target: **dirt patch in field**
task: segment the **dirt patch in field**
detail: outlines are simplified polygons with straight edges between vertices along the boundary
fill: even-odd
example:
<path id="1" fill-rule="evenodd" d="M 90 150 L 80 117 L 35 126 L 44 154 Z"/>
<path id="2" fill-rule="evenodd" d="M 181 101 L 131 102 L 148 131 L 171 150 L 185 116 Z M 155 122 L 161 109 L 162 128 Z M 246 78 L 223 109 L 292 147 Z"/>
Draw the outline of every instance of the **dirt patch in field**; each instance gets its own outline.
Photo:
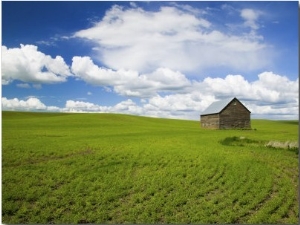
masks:
<path id="1" fill-rule="evenodd" d="M 265 146 L 265 147 L 279 149 L 285 149 L 289 151 L 296 152 L 294 153 L 299 154 L 299 145 L 298 141 L 288 141 L 284 142 L 276 141 L 269 141 Z"/>
<path id="2" fill-rule="evenodd" d="M 284 142 L 276 141 L 270 141 L 264 146 L 269 147 L 277 148 L 290 149 L 298 149 L 299 147 L 299 145 L 297 141 L 288 141 Z"/>
<path id="3" fill-rule="evenodd" d="M 241 146 L 264 147 L 280 149 L 285 149 L 296 152 L 298 154 L 299 149 L 299 145 L 298 141 L 283 141 L 285 142 L 273 140 L 271 141 L 261 141 L 245 138 L 247 137 L 240 137 L 234 136 L 232 137 L 227 137 L 219 142 L 223 145 L 232 146 Z"/>

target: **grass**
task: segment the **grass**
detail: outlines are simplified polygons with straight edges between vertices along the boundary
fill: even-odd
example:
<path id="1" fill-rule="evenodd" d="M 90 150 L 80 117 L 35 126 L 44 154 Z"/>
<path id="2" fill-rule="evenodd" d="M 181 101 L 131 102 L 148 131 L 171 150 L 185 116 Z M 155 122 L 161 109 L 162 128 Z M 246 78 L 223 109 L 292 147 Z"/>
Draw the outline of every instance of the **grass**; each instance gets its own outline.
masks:
<path id="1" fill-rule="evenodd" d="M 298 137 L 298 121 L 278 121 L 256 120 L 252 121 L 252 126 L 256 130 L 202 130 L 197 121 L 172 120 L 112 114 L 75 114 L 2 112 L 2 223 L 9 223 L 199 223 L 263 223 L 298 224 L 299 211 L 298 196 L 298 152 L 264 147 L 269 140 L 286 141 L 296 141 Z"/>

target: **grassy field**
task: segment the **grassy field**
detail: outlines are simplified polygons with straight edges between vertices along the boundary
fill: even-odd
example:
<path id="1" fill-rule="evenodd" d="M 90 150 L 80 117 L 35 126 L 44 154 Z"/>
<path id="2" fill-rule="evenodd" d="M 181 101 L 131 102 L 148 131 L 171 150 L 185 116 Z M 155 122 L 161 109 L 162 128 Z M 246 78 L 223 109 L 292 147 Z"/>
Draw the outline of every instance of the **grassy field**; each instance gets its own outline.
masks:
<path id="1" fill-rule="evenodd" d="M 280 121 L 252 120 L 252 130 L 207 130 L 201 129 L 198 121 L 171 120 L 112 114 L 78 114 L 2 112 L 2 223 L 262 223 L 297 224 L 299 215 L 298 192 L 298 149 L 277 149 L 264 146 L 270 140 L 283 141 L 298 141 L 298 121 Z"/>

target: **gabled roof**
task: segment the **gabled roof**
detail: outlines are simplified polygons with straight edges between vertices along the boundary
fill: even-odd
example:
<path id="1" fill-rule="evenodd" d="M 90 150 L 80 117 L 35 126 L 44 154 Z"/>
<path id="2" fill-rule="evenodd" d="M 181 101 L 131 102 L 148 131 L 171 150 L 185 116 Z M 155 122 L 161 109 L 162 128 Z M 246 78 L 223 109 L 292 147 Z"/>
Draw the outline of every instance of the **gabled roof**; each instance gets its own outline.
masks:
<path id="1" fill-rule="evenodd" d="M 234 97 L 235 98 L 226 98 L 226 99 L 214 102 L 205 110 L 203 111 L 201 115 L 217 114 L 219 113 L 228 105 L 234 100 L 240 101 Z M 245 108 L 250 112 L 246 107 Z M 242 102 L 241 104 L 243 105 Z"/>

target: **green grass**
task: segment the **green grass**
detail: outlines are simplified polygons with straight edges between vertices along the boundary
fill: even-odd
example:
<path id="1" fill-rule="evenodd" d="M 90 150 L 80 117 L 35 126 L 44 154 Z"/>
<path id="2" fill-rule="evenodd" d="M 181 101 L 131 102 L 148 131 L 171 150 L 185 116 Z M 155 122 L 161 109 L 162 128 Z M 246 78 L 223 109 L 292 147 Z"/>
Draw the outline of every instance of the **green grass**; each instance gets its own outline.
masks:
<path id="1" fill-rule="evenodd" d="M 298 121 L 280 121 L 252 120 L 252 126 L 255 130 L 203 130 L 197 121 L 172 120 L 112 114 L 73 114 L 2 112 L 2 223 L 9 223 L 224 223 L 262 223 L 297 224 L 299 215 L 298 192 L 298 152 L 285 149 L 268 148 L 263 145 L 271 140 L 284 141 L 296 141 L 298 137 Z"/>

